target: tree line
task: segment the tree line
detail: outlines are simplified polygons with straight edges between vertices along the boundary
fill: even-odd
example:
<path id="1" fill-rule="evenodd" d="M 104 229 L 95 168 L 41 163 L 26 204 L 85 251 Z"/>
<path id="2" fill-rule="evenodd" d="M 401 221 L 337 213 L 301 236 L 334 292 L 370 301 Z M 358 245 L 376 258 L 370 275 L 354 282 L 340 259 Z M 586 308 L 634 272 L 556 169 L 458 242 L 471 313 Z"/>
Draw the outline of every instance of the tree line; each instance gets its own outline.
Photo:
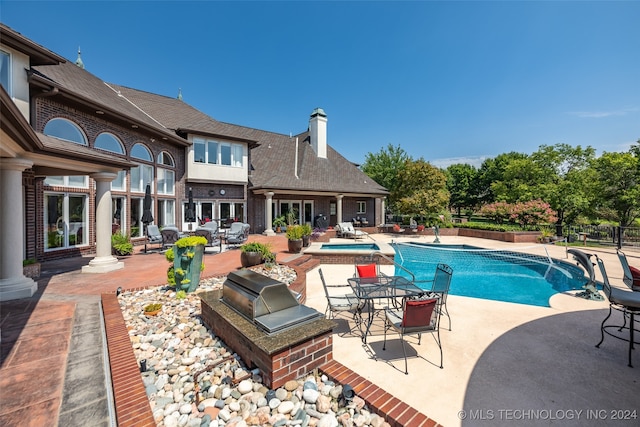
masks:
<path id="1" fill-rule="evenodd" d="M 481 211 L 483 207 L 498 203 L 506 204 L 545 203 L 554 211 L 553 221 L 559 224 L 594 224 L 608 222 L 623 226 L 640 225 L 640 139 L 626 152 L 604 152 L 597 158 L 593 147 L 572 146 L 567 144 L 541 145 L 538 150 L 530 154 L 509 152 L 485 160 L 479 168 L 466 164 L 453 164 L 444 169 L 435 167 L 422 158 L 414 159 L 399 145 L 390 144 L 376 153 L 368 153 L 361 168 L 366 174 L 390 191 L 386 205 L 393 214 L 417 216 L 432 219 L 442 215 L 470 216 Z"/>

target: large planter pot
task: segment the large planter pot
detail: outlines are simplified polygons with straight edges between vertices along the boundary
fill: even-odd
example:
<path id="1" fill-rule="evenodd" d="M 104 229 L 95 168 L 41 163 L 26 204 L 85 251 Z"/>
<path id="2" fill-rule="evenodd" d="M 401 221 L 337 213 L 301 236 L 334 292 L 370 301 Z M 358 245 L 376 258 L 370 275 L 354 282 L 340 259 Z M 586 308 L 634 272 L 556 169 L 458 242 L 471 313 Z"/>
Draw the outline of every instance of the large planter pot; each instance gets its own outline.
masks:
<path id="1" fill-rule="evenodd" d="M 262 254 L 258 252 L 241 252 L 241 257 L 240 255 L 241 263 L 242 267 L 248 267 L 261 264 L 262 262 Z"/>
<path id="2" fill-rule="evenodd" d="M 303 246 L 303 242 L 301 238 L 297 240 L 288 240 L 288 251 L 291 253 L 297 253 L 301 252 Z"/>
<path id="3" fill-rule="evenodd" d="M 307 235 L 302 237 L 303 245 L 303 247 L 309 247 L 310 245 L 310 235 Z"/>
<path id="4" fill-rule="evenodd" d="M 174 254 L 174 271 L 176 282 L 176 290 L 183 290 L 188 293 L 194 291 L 198 287 L 201 273 L 201 267 L 204 250 L 204 245 L 190 246 L 181 248 L 174 244 L 173 248 Z M 184 274 L 178 274 L 178 271 L 182 271 Z"/>

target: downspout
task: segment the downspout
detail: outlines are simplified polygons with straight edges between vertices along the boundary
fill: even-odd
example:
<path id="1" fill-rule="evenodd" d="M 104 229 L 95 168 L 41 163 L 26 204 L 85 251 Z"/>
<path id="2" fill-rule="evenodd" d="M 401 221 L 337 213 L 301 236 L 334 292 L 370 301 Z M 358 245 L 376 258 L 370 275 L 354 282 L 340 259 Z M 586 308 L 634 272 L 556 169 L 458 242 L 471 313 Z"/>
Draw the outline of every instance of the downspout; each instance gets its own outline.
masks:
<path id="1" fill-rule="evenodd" d="M 294 175 L 296 179 L 299 179 L 297 171 L 298 167 L 298 137 L 296 137 L 295 153 L 294 168 Z"/>

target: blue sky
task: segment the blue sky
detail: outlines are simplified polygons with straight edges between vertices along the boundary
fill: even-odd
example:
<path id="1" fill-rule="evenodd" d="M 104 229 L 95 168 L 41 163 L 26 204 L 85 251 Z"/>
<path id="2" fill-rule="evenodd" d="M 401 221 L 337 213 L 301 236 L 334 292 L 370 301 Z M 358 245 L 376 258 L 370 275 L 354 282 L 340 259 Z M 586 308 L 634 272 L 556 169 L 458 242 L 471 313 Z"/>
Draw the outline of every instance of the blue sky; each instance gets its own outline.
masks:
<path id="1" fill-rule="evenodd" d="M 132 1 L 0 1 L 0 20 L 25 36 L 74 62 L 80 46 L 86 69 L 103 80 L 171 97 L 181 90 L 184 101 L 220 121 L 287 134 L 305 131 L 313 108 L 322 107 L 328 115 L 328 142 L 348 159 L 360 164 L 368 153 L 376 153 L 390 144 L 399 145 L 414 158 L 422 157 L 438 166 L 467 161 L 478 166 L 481 159 L 512 151 L 531 153 L 544 144 L 590 145 L 599 151 L 625 151 L 640 138 L 640 2 L 518 1 L 485 2 L 389 1 L 255 1 Z"/>

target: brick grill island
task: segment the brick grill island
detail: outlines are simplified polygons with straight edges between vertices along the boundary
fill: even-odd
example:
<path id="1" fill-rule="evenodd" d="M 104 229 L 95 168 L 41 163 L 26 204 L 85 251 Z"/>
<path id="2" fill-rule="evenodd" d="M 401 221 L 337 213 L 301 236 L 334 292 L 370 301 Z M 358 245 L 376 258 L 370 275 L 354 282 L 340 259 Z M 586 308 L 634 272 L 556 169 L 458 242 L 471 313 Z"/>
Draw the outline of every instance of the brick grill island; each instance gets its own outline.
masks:
<path id="1" fill-rule="evenodd" d="M 287 381 L 297 379 L 315 370 L 333 359 L 332 350 L 332 331 L 335 326 L 335 322 L 319 316 L 276 332 L 270 333 L 261 328 L 251 319 L 222 301 L 224 290 L 216 290 L 200 294 L 203 322 L 236 353 L 250 369 L 258 368 L 261 372 L 264 384 L 273 389 L 283 386 Z"/>

